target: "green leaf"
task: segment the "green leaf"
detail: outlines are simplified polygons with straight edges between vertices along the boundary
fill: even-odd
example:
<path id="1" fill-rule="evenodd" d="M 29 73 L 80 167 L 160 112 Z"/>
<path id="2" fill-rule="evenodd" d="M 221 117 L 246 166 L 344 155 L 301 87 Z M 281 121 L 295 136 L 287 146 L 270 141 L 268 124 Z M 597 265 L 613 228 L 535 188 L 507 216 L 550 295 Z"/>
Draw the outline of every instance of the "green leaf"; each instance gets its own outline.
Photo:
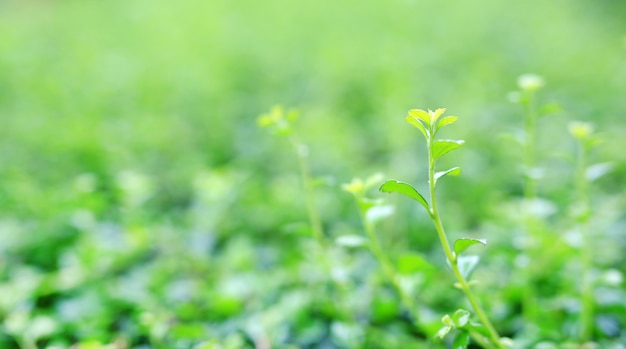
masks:
<path id="1" fill-rule="evenodd" d="M 430 120 L 431 118 L 428 112 L 425 111 L 420 109 L 410 109 L 408 113 L 408 117 L 415 118 L 424 122 L 425 126 L 430 126 Z"/>
<path id="2" fill-rule="evenodd" d="M 459 331 L 456 336 L 454 341 L 451 347 L 453 349 L 467 349 L 469 344 L 469 341 L 470 337 L 469 332 L 463 331 Z"/>
<path id="3" fill-rule="evenodd" d="M 461 328 L 465 327 L 468 323 L 470 318 L 470 314 L 467 310 L 461 309 L 459 309 L 453 314 L 452 319 L 455 327 L 457 328 Z"/>
<path id="4" fill-rule="evenodd" d="M 406 196 L 418 202 L 430 213 L 430 209 L 429 205 L 422 195 L 413 187 L 406 183 L 395 180 L 389 180 L 383 183 L 379 189 L 381 192 L 390 193 L 398 193 Z"/>
<path id="5" fill-rule="evenodd" d="M 439 129 L 446 126 L 451 124 L 457 121 L 458 119 L 458 117 L 454 116 L 447 116 L 438 121 L 437 126 L 436 128 Z"/>
<path id="6" fill-rule="evenodd" d="M 455 167 L 445 171 L 440 171 L 435 173 L 434 176 L 435 184 L 438 180 L 438 179 L 447 175 L 455 176 L 459 176 L 461 173 L 461 168 L 459 167 Z"/>
<path id="7" fill-rule="evenodd" d="M 416 272 L 427 273 L 435 271 L 435 267 L 430 263 L 426 259 L 420 255 L 411 253 L 413 254 L 406 254 L 402 255 L 398 258 L 397 263 L 398 273 L 405 275 L 415 274 Z"/>
<path id="8" fill-rule="evenodd" d="M 443 327 L 439 329 L 436 335 L 436 337 L 442 340 L 445 338 L 448 333 L 452 330 L 452 326 L 443 326 Z"/>
<path id="9" fill-rule="evenodd" d="M 428 112 L 431 117 L 431 122 L 436 125 L 439 118 L 446 110 L 446 108 L 437 108 L 433 113 L 430 109 Z"/>
<path id="10" fill-rule="evenodd" d="M 463 140 L 438 140 L 434 142 L 432 151 L 434 160 L 436 160 L 440 158 L 447 153 L 460 147 L 465 143 Z"/>
<path id="11" fill-rule="evenodd" d="M 480 259 L 479 256 L 473 255 L 465 256 L 460 254 L 457 258 L 457 263 L 459 270 L 465 279 L 467 279 L 478 263 Z"/>
<path id="12" fill-rule="evenodd" d="M 430 133 L 427 127 L 428 125 L 423 122 L 422 120 L 416 117 L 410 115 L 405 118 L 405 121 L 412 125 L 420 130 L 420 131 L 424 136 L 424 137 L 428 139 Z"/>
<path id="13" fill-rule="evenodd" d="M 454 250 L 457 256 L 459 255 L 468 248 L 476 244 L 480 244 L 485 245 L 487 244 L 487 240 L 483 239 L 467 238 L 460 238 L 455 241 L 454 246 Z"/>

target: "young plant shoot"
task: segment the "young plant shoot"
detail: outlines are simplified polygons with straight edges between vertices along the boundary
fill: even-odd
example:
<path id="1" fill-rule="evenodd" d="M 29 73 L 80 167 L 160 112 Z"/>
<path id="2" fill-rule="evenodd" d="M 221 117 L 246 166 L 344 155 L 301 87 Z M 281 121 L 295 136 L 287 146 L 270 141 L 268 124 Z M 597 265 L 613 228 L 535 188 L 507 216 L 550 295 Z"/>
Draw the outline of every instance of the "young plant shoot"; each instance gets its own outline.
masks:
<path id="1" fill-rule="evenodd" d="M 581 239 L 580 252 L 581 276 L 580 299 L 581 306 L 580 315 L 580 339 L 583 343 L 592 339 L 594 326 L 594 284 L 592 275 L 593 263 L 593 238 L 588 225 L 592 214 L 589 189 L 591 182 L 611 171 L 611 164 L 603 163 L 588 166 L 588 159 L 591 149 L 601 141 L 593 132 L 593 127 L 590 123 L 575 121 L 568 124 L 568 128 L 570 133 L 576 141 L 577 148 L 576 157 L 575 185 L 577 194 L 577 198 L 574 213 L 577 223 L 577 229 Z"/>
<path id="2" fill-rule="evenodd" d="M 416 201 L 426 209 L 434 225 L 447 260 L 457 281 L 455 287 L 461 289 L 480 320 L 483 326 L 469 322 L 470 314 L 465 310 L 459 308 L 452 316 L 446 315 L 442 320 L 445 326 L 438 332 L 438 337 L 443 338 L 454 329 L 458 329 L 453 348 L 467 348 L 470 336 L 480 345 L 486 348 L 504 348 L 503 342 L 470 287 L 471 283 L 468 279 L 471 272 L 478 263 L 478 256 L 465 255 L 464 252 L 470 247 L 477 244 L 485 245 L 486 241 L 481 239 L 467 238 L 458 239 L 451 246 L 445 232 L 437 203 L 436 190 L 439 181 L 446 176 L 458 176 L 461 172 L 461 168 L 455 167 L 441 171 L 436 170 L 437 161 L 446 154 L 463 146 L 464 140 L 448 140 L 436 139 L 437 134 L 440 129 L 457 121 L 457 116 L 443 116 L 446 109 L 442 108 L 434 111 L 416 109 L 410 110 L 405 120 L 420 131 L 425 136 L 428 158 L 428 183 L 430 202 L 411 185 L 397 180 L 388 180 L 380 187 L 380 191 L 388 193 L 399 193 Z"/>
<path id="3" fill-rule="evenodd" d="M 401 284 L 401 277 L 391 261 L 385 250 L 379 241 L 376 230 L 376 223 L 383 219 L 392 215 L 394 211 L 393 206 L 388 205 L 381 199 L 373 199 L 367 196 L 367 192 L 374 186 L 378 184 L 383 178 L 381 174 L 376 174 L 364 180 L 356 178 L 349 183 L 343 185 L 343 189 L 353 195 L 358 205 L 361 221 L 367 236 L 366 245 L 377 260 L 380 265 L 387 280 L 394 288 L 401 300 L 404 306 L 409 312 L 416 327 L 420 328 L 418 309 L 418 304 L 407 289 Z M 355 236 L 349 240 L 355 241 L 359 241 L 360 236 Z M 353 236 L 343 236 L 344 240 Z"/>
<path id="4" fill-rule="evenodd" d="M 340 279 L 333 271 L 333 265 L 330 254 L 330 245 L 325 235 L 317 204 L 315 193 L 315 180 L 311 174 L 308 158 L 309 156 L 308 147 L 298 139 L 293 129 L 293 124 L 299 117 L 299 112 L 296 110 L 285 111 L 281 106 L 275 106 L 267 113 L 260 116 L 257 121 L 259 126 L 272 129 L 275 134 L 285 136 L 289 141 L 298 160 L 300 176 L 302 184 L 305 190 L 305 199 L 312 236 L 320 249 L 320 258 L 324 268 L 338 289 L 341 299 L 346 299 L 346 296 L 348 287 L 345 279 Z"/>

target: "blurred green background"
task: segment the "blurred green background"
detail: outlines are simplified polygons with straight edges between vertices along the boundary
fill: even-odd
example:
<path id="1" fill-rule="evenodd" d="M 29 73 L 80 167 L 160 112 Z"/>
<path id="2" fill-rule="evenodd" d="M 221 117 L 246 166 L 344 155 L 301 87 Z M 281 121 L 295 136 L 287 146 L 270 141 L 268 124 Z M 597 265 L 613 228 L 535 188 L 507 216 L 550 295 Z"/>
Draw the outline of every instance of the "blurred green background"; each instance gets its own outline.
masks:
<path id="1" fill-rule="evenodd" d="M 626 244 L 624 186 L 626 179 L 626 3 L 614 0 L 498 1 L 449 2 L 416 0 L 316 2 L 294 1 L 77 1 L 0 1 L 0 348 L 98 348 L 111 343 L 111 348 L 437 348 L 424 333 L 416 332 L 368 251 L 333 247 L 329 254 L 350 290 L 342 299 L 332 288 L 308 237 L 306 211 L 296 160 L 286 142 L 256 127 L 256 117 L 278 103 L 302 111 L 297 133 L 309 147 L 312 172 L 325 181 L 317 189 L 319 207 L 329 241 L 343 234 L 362 234 L 355 205 L 339 184 L 378 172 L 413 183 L 425 181 L 423 140 L 403 119 L 408 109 L 445 107 L 461 120 L 443 136 L 467 140 L 465 148 L 443 160 L 443 165 L 461 165 L 464 175 L 448 181 L 439 194 L 447 227 L 452 236 L 468 235 L 487 238 L 491 243 L 483 250 L 477 290 L 501 333 L 530 347 L 576 339 L 578 270 L 576 243 L 568 243 L 574 165 L 569 161 L 575 146 L 565 127 L 570 120 L 591 121 L 606 141 L 591 155 L 595 162 L 613 162 L 614 171 L 593 185 L 597 313 L 594 339 L 604 348 L 625 348 L 626 294 L 622 280 Z M 529 325 L 520 317 L 519 300 L 524 285 L 516 281 L 521 225 L 515 218 L 515 202 L 522 196 L 521 149 L 505 137 L 523 126 L 522 107 L 507 101 L 519 75 L 537 73 L 548 83 L 538 94 L 540 103 L 559 103 L 561 111 L 539 120 L 539 158 L 548 175 L 540 182 L 539 193 L 557 208 L 549 217 L 546 260 L 534 261 L 539 269 L 554 271 L 541 286 L 545 322 Z M 454 288 L 428 217 L 405 200 L 389 197 L 397 213 L 380 228 L 382 242 L 395 254 L 415 252 L 433 264 L 420 271 L 420 295 L 434 322 L 465 303 Z"/>

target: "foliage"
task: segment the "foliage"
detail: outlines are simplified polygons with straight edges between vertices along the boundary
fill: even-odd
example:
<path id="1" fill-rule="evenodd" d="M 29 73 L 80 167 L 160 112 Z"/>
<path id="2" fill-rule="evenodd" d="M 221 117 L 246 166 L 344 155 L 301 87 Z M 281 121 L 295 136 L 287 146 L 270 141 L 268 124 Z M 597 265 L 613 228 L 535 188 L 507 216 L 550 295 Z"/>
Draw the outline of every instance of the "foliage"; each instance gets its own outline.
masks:
<path id="1" fill-rule="evenodd" d="M 454 285 L 457 281 L 441 254 L 439 238 L 429 219 L 432 200 L 419 194 L 429 192 L 424 147 L 416 144 L 425 112 L 412 111 L 413 132 L 400 120 L 409 107 L 446 105 L 459 119 L 438 115 L 437 169 L 431 176 L 454 256 L 477 256 L 456 260 L 459 271 L 477 281 L 470 287 L 501 337 L 513 339 L 515 348 L 621 348 L 626 341 L 624 204 L 625 158 L 623 146 L 626 75 L 622 1 L 479 2 L 394 1 L 386 2 L 199 1 L 29 1 L 0 1 L 0 309 L 0 348 L 442 348 L 466 345 L 470 329 L 486 337 L 484 323 Z M 387 173 L 407 181 L 387 184 L 418 203 L 374 191 L 384 181 L 370 173 Z M 272 137 L 254 124 L 258 114 L 278 102 L 297 107 L 303 116 L 276 108 L 260 121 L 279 135 Z M 468 144 L 445 141 L 449 131 Z M 441 340 L 434 339 L 441 328 L 449 333 Z"/>

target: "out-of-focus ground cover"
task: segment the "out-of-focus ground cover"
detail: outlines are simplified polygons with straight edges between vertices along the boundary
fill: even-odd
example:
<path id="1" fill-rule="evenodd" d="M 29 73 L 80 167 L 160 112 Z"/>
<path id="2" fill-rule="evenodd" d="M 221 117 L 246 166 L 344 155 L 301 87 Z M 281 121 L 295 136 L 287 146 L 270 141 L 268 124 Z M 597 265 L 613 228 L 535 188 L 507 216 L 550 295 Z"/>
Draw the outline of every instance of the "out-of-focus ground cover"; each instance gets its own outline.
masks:
<path id="1" fill-rule="evenodd" d="M 502 1 L 455 2 L 395 0 L 386 2 L 200 1 L 0 1 L 0 348 L 99 348 L 111 343 L 116 348 L 438 348 L 428 335 L 413 328 L 398 298 L 367 250 L 336 245 L 322 252 L 309 237 L 304 196 L 294 155 L 285 141 L 257 128 L 256 117 L 278 103 L 302 111 L 298 132 L 309 148 L 312 173 L 321 178 L 316 195 L 329 242 L 342 235 L 363 235 L 355 205 L 340 184 L 378 172 L 415 183 L 426 180 L 420 134 L 402 121 L 408 109 L 445 107 L 461 120 L 443 136 L 466 139 L 466 146 L 442 162 L 462 165 L 463 176 L 449 180 L 439 193 L 446 227 L 452 236 L 469 235 L 488 239 L 475 277 L 481 281 L 475 289 L 501 334 L 515 339 L 520 347 L 555 348 L 577 340 L 580 284 L 579 249 L 572 218 L 574 142 L 567 132 L 568 121 L 591 121 L 605 141 L 591 154 L 593 162 L 612 162 L 613 170 L 592 185 L 596 317 L 593 339 L 602 348 L 625 348 L 626 294 L 624 285 L 626 237 L 624 186 L 626 179 L 626 5 L 619 1 Z M 403 273 L 416 284 L 415 296 L 436 330 L 441 316 L 466 305 L 453 283 L 427 216 L 407 201 L 385 196 L 396 208 L 396 214 L 379 227 L 380 237 L 389 254 L 405 262 Z M 522 195 L 521 150 L 509 137 L 524 125 L 522 107 L 507 100 L 519 75 L 537 73 L 547 82 L 537 95 L 540 103 L 561 105 L 538 123 L 538 157 L 546 175 L 538 182 L 545 225 L 541 258 L 530 259 L 522 253 L 524 230 L 516 208 Z M 518 276 L 529 262 L 543 276 L 535 280 L 542 314 L 534 324 L 527 322 L 520 307 L 525 285 Z M 319 263 L 322 253 L 330 255 L 334 275 L 346 286 L 340 292 Z"/>

